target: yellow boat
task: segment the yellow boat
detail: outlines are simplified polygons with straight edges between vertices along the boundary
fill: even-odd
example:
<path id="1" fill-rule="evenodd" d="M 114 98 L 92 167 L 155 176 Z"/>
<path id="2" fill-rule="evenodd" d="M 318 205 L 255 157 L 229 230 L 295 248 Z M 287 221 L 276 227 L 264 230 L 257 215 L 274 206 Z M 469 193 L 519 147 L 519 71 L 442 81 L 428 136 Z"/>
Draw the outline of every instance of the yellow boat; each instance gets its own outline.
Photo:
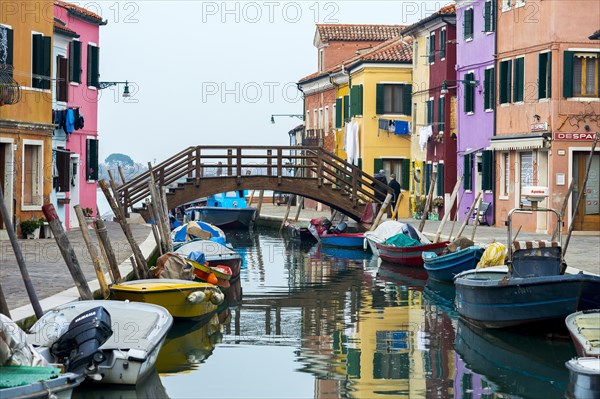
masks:
<path id="1" fill-rule="evenodd" d="M 224 294 L 214 285 L 209 283 L 172 279 L 145 279 L 115 284 L 110 287 L 111 293 L 115 299 L 156 304 L 165 307 L 173 317 L 187 319 L 199 319 L 216 311 L 217 307 L 224 299 Z"/>

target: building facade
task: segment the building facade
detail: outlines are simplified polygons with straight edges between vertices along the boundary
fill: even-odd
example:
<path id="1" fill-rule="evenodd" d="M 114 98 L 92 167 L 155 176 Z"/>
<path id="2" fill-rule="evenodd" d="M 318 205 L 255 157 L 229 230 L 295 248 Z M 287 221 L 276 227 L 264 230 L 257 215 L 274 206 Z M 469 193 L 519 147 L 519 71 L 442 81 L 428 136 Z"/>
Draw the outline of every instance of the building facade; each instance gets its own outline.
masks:
<path id="1" fill-rule="evenodd" d="M 511 209 L 519 206 L 528 207 L 532 205 L 523 193 L 525 187 L 540 186 L 548 189 L 548 196 L 538 206 L 562 209 L 570 183 L 574 182 L 575 191 L 568 201 L 568 210 L 565 216 L 565 230 L 572 221 L 574 199 L 582 191 L 585 197 L 574 223 L 575 230 L 600 230 L 599 180 L 600 156 L 597 151 L 593 156 L 592 171 L 587 186 L 582 187 L 585 176 L 585 163 L 590 151 L 594 132 L 600 130 L 598 119 L 600 113 L 599 82 L 599 65 L 600 49 L 597 42 L 590 38 L 591 32 L 597 29 L 600 4 L 581 0 L 551 2 L 536 0 L 497 1 L 497 60 L 496 65 L 497 79 L 496 135 L 492 138 L 490 147 L 494 150 L 498 171 L 495 185 L 496 203 L 496 225 L 502 223 Z M 555 228 L 554 218 L 541 212 L 519 214 L 514 220 L 515 225 L 522 225 L 523 231 L 549 232 Z M 526 17 L 535 9 L 534 24 Z"/>
<path id="2" fill-rule="evenodd" d="M 481 192 L 481 200 L 490 204 L 486 216 L 490 224 L 494 224 L 494 170 L 493 153 L 490 149 L 490 139 L 494 135 L 495 89 L 495 0 L 458 0 L 456 8 L 458 32 L 457 33 L 456 80 L 462 81 L 457 84 L 457 105 L 455 111 L 457 115 L 457 174 L 464 177 L 458 196 L 461 200 L 458 211 L 458 220 L 463 221 L 477 194 Z"/>

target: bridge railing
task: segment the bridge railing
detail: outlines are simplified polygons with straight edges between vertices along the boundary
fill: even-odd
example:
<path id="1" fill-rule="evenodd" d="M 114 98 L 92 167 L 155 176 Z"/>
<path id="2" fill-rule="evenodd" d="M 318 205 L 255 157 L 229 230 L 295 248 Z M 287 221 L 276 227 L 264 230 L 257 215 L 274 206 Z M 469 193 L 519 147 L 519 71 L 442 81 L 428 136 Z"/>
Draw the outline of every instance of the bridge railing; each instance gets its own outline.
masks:
<path id="1" fill-rule="evenodd" d="M 234 147 L 216 146 L 189 147 L 159 164 L 151 166 L 152 169 L 117 187 L 118 199 L 125 207 L 130 207 L 151 195 L 148 187 L 151 172 L 158 185 L 163 186 L 175 185 L 179 183 L 195 183 L 198 187 L 203 179 L 214 178 L 231 178 L 242 179 L 248 176 L 263 176 L 274 177 L 280 180 L 286 178 L 317 180 L 317 185 L 328 185 L 350 196 L 354 203 L 379 202 L 376 193 L 385 194 L 390 188 L 337 156 L 318 147 L 294 146 L 238 146 Z"/>

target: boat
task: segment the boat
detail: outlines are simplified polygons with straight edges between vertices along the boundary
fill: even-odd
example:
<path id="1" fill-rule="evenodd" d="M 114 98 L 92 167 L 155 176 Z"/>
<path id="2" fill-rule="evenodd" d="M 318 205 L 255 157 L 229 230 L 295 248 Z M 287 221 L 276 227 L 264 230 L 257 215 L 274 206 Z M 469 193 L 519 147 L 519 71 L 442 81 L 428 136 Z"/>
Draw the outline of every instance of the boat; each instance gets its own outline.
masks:
<path id="1" fill-rule="evenodd" d="M 207 317 L 216 311 L 218 305 L 224 300 L 224 296 L 216 286 L 210 283 L 176 279 L 155 278 L 157 279 L 146 279 L 124 282 L 110 286 L 111 295 L 118 300 L 150 303 L 162 306 L 175 318 L 188 319 L 199 319 Z"/>
<path id="2" fill-rule="evenodd" d="M 424 262 L 422 256 L 423 252 L 432 252 L 436 254 L 441 254 L 441 253 L 449 242 L 445 241 L 444 242 L 434 243 L 424 245 L 408 246 L 397 246 L 377 243 L 376 246 L 379 256 L 384 261 L 390 263 L 411 266 L 423 266 Z"/>
<path id="3" fill-rule="evenodd" d="M 173 322 L 173 318 L 165 308 L 153 304 L 133 302 L 103 301 L 81 301 L 64 304 L 45 313 L 31 328 L 27 339 L 43 357 L 64 363 L 67 371 L 84 373 L 89 379 L 107 384 L 117 384 L 134 385 L 152 371 L 160 349 Z M 58 333 L 67 330 L 65 334 Z"/>
<path id="4" fill-rule="evenodd" d="M 313 235 L 309 229 L 308 225 L 305 223 L 301 223 L 295 222 L 285 221 L 284 225 L 285 231 L 288 231 L 291 237 L 291 238 L 299 240 L 303 242 L 317 242 L 317 238 Z"/>
<path id="5" fill-rule="evenodd" d="M 368 245 L 372 253 L 378 256 L 377 244 L 382 244 L 388 239 L 398 234 L 403 233 L 409 234 L 407 224 L 396 221 L 390 220 L 382 222 L 374 231 L 369 231 L 364 233 L 366 246 Z M 413 229 L 418 235 L 417 230 Z"/>
<path id="6" fill-rule="evenodd" d="M 565 364 L 569 372 L 570 378 L 566 396 L 569 398 L 600 398 L 600 309 L 594 309 L 592 310 L 575 312 L 566 317 L 565 322 L 575 347 L 578 357 L 568 360 Z"/>
<path id="7" fill-rule="evenodd" d="M 243 190 L 211 195 L 207 197 L 207 202 L 205 206 L 191 207 L 186 210 L 186 214 L 194 215 L 189 220 L 198 220 L 212 224 L 222 229 L 248 228 L 253 220 L 256 210 L 254 207 L 248 207 Z"/>
<path id="8" fill-rule="evenodd" d="M 242 257 L 234 250 L 220 243 L 206 240 L 194 240 L 192 241 L 175 245 L 174 250 L 175 252 L 187 257 L 193 252 L 196 251 L 204 253 L 206 261 L 212 266 L 220 265 L 229 267 L 231 269 L 232 279 L 238 277 L 241 269 Z"/>
<path id="9" fill-rule="evenodd" d="M 422 252 L 424 267 L 427 271 L 430 278 L 445 281 L 452 282 L 455 276 L 461 272 L 475 268 L 484 251 L 482 247 L 475 245 L 450 253 L 439 255 L 434 252 Z"/>
<path id="10" fill-rule="evenodd" d="M 561 274 L 565 268 L 562 250 L 558 243 L 561 239 L 559 229 L 558 242 L 540 241 L 512 242 L 512 229 L 511 224 L 513 212 L 529 212 L 533 210 L 517 208 L 509 212 L 507 221 L 509 249 L 507 256 L 507 265 L 469 270 L 458 274 L 455 278 L 457 310 L 460 316 L 475 324 L 490 328 L 500 328 L 518 326 L 530 323 L 546 322 L 550 324 L 564 323 L 566 316 L 577 311 L 600 307 L 600 277 L 583 273 L 573 274 Z M 559 212 L 553 209 L 537 208 L 537 211 L 555 212 L 559 226 L 563 226 Z"/>
<path id="11" fill-rule="evenodd" d="M 172 230 L 171 235 L 171 239 L 174 244 L 183 243 L 199 239 L 214 241 L 222 244 L 226 244 L 226 236 L 222 229 L 209 223 L 198 221 L 189 221 L 189 222 L 178 227 Z"/>
<path id="12" fill-rule="evenodd" d="M 327 234 L 320 237 L 320 241 L 323 246 L 337 247 L 344 248 L 363 248 L 364 238 L 364 233 L 342 233 L 338 234 Z"/>

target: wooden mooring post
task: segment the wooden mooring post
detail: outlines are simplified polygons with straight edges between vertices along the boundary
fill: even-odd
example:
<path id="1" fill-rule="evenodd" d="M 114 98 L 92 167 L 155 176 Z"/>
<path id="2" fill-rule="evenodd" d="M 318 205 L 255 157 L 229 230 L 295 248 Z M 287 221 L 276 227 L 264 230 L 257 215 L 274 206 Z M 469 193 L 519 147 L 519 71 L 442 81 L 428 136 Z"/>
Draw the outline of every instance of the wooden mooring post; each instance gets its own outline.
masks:
<path id="1" fill-rule="evenodd" d="M 455 203 L 459 188 L 463 180 L 463 176 L 461 176 L 456 183 L 451 196 L 448 206 L 447 210 L 444 215 L 436 233 L 436 235 L 433 242 L 436 243 L 440 241 L 441 233 L 449 217 L 450 217 L 451 211 Z M 458 213 L 458 207 L 456 211 Z"/>
<path id="2" fill-rule="evenodd" d="M 108 265 L 112 273 L 113 281 L 118 283 L 122 280 L 120 272 L 118 265 L 118 262 L 111 243 L 108 236 L 108 233 L 105 222 L 100 218 L 98 216 L 94 224 L 95 231 L 98 238 L 99 243 L 105 254 L 107 259 Z"/>
<path id="3" fill-rule="evenodd" d="M 437 171 L 433 171 L 430 181 L 430 188 L 427 197 L 425 207 L 423 213 L 422 219 L 418 228 L 419 232 L 423 232 L 424 227 L 429 213 L 429 209 L 431 205 L 434 190 L 436 185 L 437 179 Z"/>
<path id="4" fill-rule="evenodd" d="M 482 193 L 483 192 L 479 191 L 470 207 L 465 219 L 459 230 L 457 234 L 457 238 L 460 237 L 464 230 L 474 210 L 474 209 L 479 202 L 480 196 L 481 198 Z"/>

